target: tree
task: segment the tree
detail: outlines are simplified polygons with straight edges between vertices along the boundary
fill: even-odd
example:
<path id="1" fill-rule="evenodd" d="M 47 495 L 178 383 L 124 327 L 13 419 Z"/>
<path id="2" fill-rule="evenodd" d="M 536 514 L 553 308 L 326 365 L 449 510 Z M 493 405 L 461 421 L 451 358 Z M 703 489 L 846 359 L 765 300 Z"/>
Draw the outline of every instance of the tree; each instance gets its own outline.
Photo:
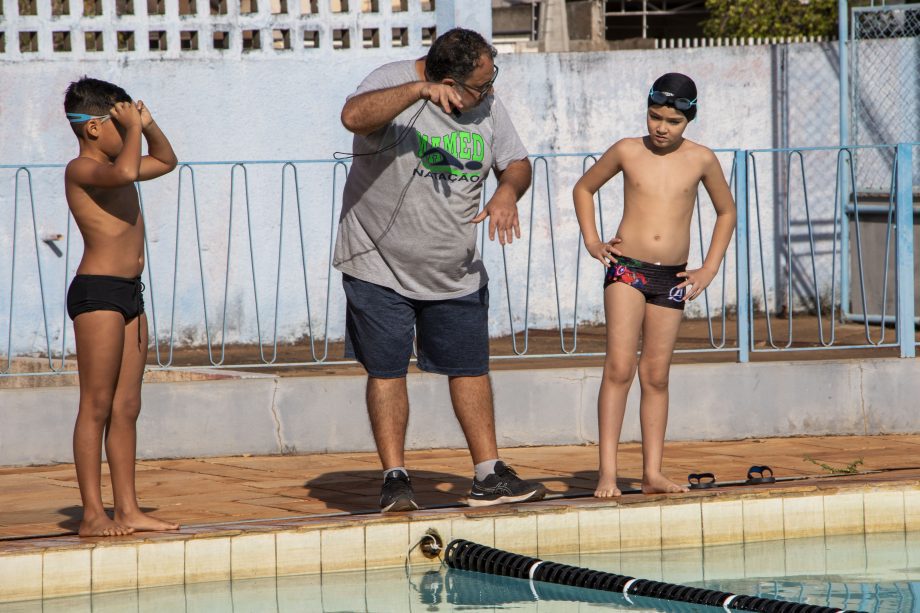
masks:
<path id="1" fill-rule="evenodd" d="M 706 6 L 711 16 L 703 22 L 704 33 L 710 37 L 770 37 L 813 36 L 834 37 L 837 32 L 838 0 L 706 0 Z"/>

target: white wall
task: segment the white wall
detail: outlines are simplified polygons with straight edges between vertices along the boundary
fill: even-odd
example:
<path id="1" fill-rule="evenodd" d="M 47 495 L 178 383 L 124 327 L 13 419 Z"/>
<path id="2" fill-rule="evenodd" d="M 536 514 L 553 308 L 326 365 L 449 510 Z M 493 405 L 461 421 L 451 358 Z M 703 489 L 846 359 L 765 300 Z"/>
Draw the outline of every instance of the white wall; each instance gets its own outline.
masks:
<path id="1" fill-rule="evenodd" d="M 915 400 L 920 390 L 915 361 L 893 358 L 868 360 L 828 360 L 795 362 L 678 364 L 671 369 L 672 388 L 695 390 L 673 403 L 668 431 L 669 440 L 715 440 L 802 435 L 867 435 L 917 432 Z M 365 407 L 363 376 L 335 376 L 288 377 L 247 374 L 241 379 L 224 370 L 218 379 L 177 382 L 147 382 L 143 388 L 144 409 L 139 424 L 138 458 L 200 457 L 247 453 L 258 454 L 366 451 L 374 449 Z M 597 444 L 596 405 L 603 369 L 572 367 L 560 369 L 494 370 L 496 426 L 499 446 Z M 4 428 L 0 429 L 0 466 L 71 462 L 71 420 L 79 393 L 76 385 L 49 388 L 3 389 L 0 394 Z M 407 449 L 464 447 L 464 437 L 451 411 L 446 378 L 425 373 L 408 378 L 412 406 L 425 408 L 412 413 L 406 440 Z M 639 385 L 632 385 L 621 440 L 636 441 L 641 437 L 638 415 Z"/>
<path id="2" fill-rule="evenodd" d="M 183 161 L 329 159 L 336 150 L 348 151 L 352 139 L 337 120 L 344 98 L 377 64 L 418 54 L 396 49 L 335 51 L 328 49 L 306 57 L 99 61 L 77 60 L 0 62 L 0 164 L 64 163 L 77 152 L 76 142 L 63 116 L 62 97 L 68 82 L 85 74 L 117 82 L 148 104 Z M 686 72 L 698 81 L 700 109 L 686 136 L 714 148 L 761 148 L 773 145 L 771 63 L 769 46 L 500 56 L 498 89 L 531 153 L 599 152 L 620 138 L 644 133 L 645 95 L 654 78 L 667 71 Z M 155 301 L 159 337 L 169 334 L 178 202 L 181 203 L 175 326 L 177 341 L 205 341 L 190 175 L 186 169 L 179 192 L 179 171 L 143 187 L 150 251 L 147 305 Z M 303 274 L 292 183 L 285 189 L 285 221 L 279 226 L 281 163 L 248 166 L 254 256 L 264 343 L 272 339 L 279 228 L 284 228 L 278 328 L 282 338 L 290 341 L 305 334 Z M 572 321 L 578 229 L 568 194 L 582 169 L 582 157 L 550 158 L 551 227 L 542 164 L 536 166 L 529 326 L 555 328 L 557 319 L 550 241 L 554 232 L 563 321 Z M 38 243 L 44 285 L 39 285 L 28 193 L 21 173 L 12 328 L 14 352 L 45 350 L 40 288 L 44 286 L 51 348 L 61 346 L 65 276 L 75 269 L 82 248 L 73 227 L 68 265 L 44 244 Z M 222 325 L 230 204 L 230 166 L 194 166 L 211 340 L 218 338 Z M 323 330 L 333 186 L 331 164 L 298 164 L 298 172 L 312 313 L 319 335 Z M 235 187 L 227 313 L 228 340 L 252 341 L 257 339 L 242 177 L 238 168 Z M 0 169 L 0 309 L 0 353 L 5 353 L 11 288 L 15 168 Z M 34 168 L 32 174 L 38 235 L 68 232 L 60 168 Z M 507 248 L 514 329 L 523 326 L 531 200 L 528 193 L 519 205 L 526 239 Z M 578 310 L 580 320 L 602 320 L 601 269 L 582 254 Z M 502 259 L 496 245 L 488 244 L 484 252 L 492 280 L 492 334 L 509 331 Z M 622 204 L 619 179 L 602 191 L 607 236 L 615 230 Z M 343 300 L 338 278 L 334 273 L 329 320 L 329 337 L 343 335 Z M 728 303 L 734 304 L 734 257 L 728 258 Z M 704 201 L 703 232 L 707 243 L 713 216 Z M 712 285 L 711 305 L 721 307 L 721 284 Z M 772 207 L 772 185 L 760 185 L 766 206 Z M 765 211 L 764 236 L 773 237 L 772 215 Z M 772 243 L 767 245 L 767 276 L 772 279 Z M 701 261 L 699 246 L 694 246 L 690 264 Z M 334 191 L 340 194 L 343 176 L 340 171 Z M 731 156 L 724 155 L 727 173 Z"/>

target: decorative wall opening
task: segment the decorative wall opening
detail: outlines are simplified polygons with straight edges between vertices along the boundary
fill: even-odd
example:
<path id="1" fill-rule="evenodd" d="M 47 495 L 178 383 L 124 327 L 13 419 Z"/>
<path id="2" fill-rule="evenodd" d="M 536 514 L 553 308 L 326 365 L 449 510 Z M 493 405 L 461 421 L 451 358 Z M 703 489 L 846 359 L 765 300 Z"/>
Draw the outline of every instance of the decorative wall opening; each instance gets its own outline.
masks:
<path id="1" fill-rule="evenodd" d="M 278 53 L 293 57 L 305 52 L 344 50 L 373 53 L 382 48 L 423 48 L 431 44 L 435 34 L 434 2 L 430 0 L 250 0 L 8 0 L 0 1 L 0 52 L 4 61 L 64 60 L 72 56 L 99 59 L 113 59 L 126 57 L 176 59 L 183 57 L 263 57 Z M 3 14 L 4 5 L 18 9 L 12 17 Z"/>
<path id="2" fill-rule="evenodd" d="M 103 32 L 99 31 L 88 31 L 84 33 L 84 43 L 86 52 L 104 52 L 104 43 Z"/>
<path id="3" fill-rule="evenodd" d="M 183 51 L 198 51 L 198 32 L 191 30 L 189 31 L 180 31 L 180 49 Z"/>
<path id="4" fill-rule="evenodd" d="M 260 30 L 251 29 L 242 31 L 242 47 L 244 52 L 256 51 L 261 49 L 260 34 Z"/>
<path id="5" fill-rule="evenodd" d="M 348 29 L 333 29 L 333 49 L 346 49 L 350 48 L 350 33 Z"/>
<path id="6" fill-rule="evenodd" d="M 273 48 L 277 50 L 290 50 L 291 48 L 290 29 L 273 29 L 272 33 L 273 41 Z"/>
<path id="7" fill-rule="evenodd" d="M 376 48 L 380 46 L 380 37 L 379 30 L 375 28 L 366 28 L 362 30 L 362 44 L 363 48 Z"/>
<path id="8" fill-rule="evenodd" d="M 135 51 L 135 33 L 132 31 L 117 31 L 117 43 L 119 52 L 131 52 Z"/>
<path id="9" fill-rule="evenodd" d="M 150 31 L 148 36 L 149 44 L 149 50 L 155 52 L 163 52 L 167 50 L 167 36 L 165 31 Z"/>
<path id="10" fill-rule="evenodd" d="M 53 50 L 56 52 L 68 52 L 72 51 L 71 42 L 71 33 L 68 31 L 56 31 L 52 33 L 52 40 Z"/>

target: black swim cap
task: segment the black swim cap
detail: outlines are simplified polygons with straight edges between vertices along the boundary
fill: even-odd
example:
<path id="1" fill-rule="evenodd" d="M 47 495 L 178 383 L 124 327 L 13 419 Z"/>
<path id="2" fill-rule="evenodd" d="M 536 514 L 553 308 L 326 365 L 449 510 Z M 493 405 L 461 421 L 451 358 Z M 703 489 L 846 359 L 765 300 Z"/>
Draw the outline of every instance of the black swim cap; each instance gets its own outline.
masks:
<path id="1" fill-rule="evenodd" d="M 652 100 L 652 93 L 657 92 L 666 96 L 671 100 L 664 102 L 664 106 L 669 106 L 684 114 L 688 121 L 692 121 L 696 117 L 697 107 L 696 103 L 697 91 L 695 84 L 691 78 L 681 73 L 668 73 L 658 78 L 654 83 L 649 93 L 648 106 L 658 104 Z M 685 99 L 695 103 L 686 109 L 677 108 L 673 102 L 677 99 Z"/>

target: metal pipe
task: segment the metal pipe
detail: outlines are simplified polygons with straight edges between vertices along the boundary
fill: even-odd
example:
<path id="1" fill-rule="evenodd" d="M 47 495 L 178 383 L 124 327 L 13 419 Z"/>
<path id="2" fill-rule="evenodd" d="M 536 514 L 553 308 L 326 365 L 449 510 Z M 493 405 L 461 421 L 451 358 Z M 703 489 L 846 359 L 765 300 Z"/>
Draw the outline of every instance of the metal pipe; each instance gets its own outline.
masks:
<path id="1" fill-rule="evenodd" d="M 737 319 L 738 361 L 742 363 L 749 362 L 751 345 L 751 309 L 748 221 L 747 151 L 735 151 L 735 186 L 737 218 L 736 225 L 736 297 Z"/>
<path id="2" fill-rule="evenodd" d="M 915 315 L 914 301 L 915 297 L 914 275 L 913 209 L 912 146 L 908 144 L 898 144 L 896 155 L 896 185 L 897 195 L 896 206 L 897 236 L 896 240 L 897 314 L 898 322 L 897 331 L 901 357 L 912 358 L 916 356 L 916 343 L 914 327 Z"/>
<path id="3" fill-rule="evenodd" d="M 849 145 L 849 82 L 847 48 L 847 44 L 849 37 L 849 29 L 848 0 L 838 0 L 838 54 L 839 76 L 839 143 L 841 147 Z"/>

